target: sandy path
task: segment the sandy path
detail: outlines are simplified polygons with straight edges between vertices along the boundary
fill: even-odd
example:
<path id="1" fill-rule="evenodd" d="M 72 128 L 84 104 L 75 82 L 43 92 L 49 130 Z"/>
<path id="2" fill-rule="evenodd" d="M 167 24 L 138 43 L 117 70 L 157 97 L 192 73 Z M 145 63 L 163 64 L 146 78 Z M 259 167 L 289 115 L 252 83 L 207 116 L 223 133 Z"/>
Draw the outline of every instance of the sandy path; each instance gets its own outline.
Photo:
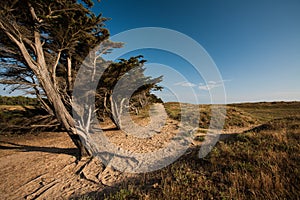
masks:
<path id="1" fill-rule="evenodd" d="M 31 134 L 19 136 L 6 136 L 0 135 L 0 199 L 68 199 L 72 196 L 76 196 L 94 191 L 102 190 L 107 185 L 111 185 L 125 177 L 132 176 L 122 174 L 105 167 L 95 158 L 79 175 L 75 173 L 82 168 L 85 162 L 75 163 L 76 149 L 66 133 L 54 133 L 48 132 L 46 133 L 40 133 L 36 136 Z M 164 146 L 176 132 L 177 124 L 174 120 L 167 120 L 167 125 L 160 130 L 155 125 L 161 121 L 165 121 L 166 116 L 161 113 L 162 105 L 156 105 L 154 111 L 163 115 L 156 114 L 157 121 L 147 124 L 149 129 L 154 131 L 154 135 L 150 139 L 142 138 L 136 138 L 131 135 L 127 137 L 124 132 L 115 130 L 110 131 L 106 131 L 106 135 L 117 145 L 125 149 L 129 149 L 135 151 L 153 151 Z"/>
<path id="2" fill-rule="evenodd" d="M 103 185 L 94 183 L 82 178 L 74 173 L 83 165 L 83 162 L 75 164 L 75 157 L 76 151 L 72 143 L 65 133 L 42 133 L 38 136 L 28 135 L 20 137 L 10 137 L 0 136 L 0 175 L 1 179 L 0 186 L 0 195 L 1 199 L 66 199 L 73 195 L 81 194 L 103 188 Z"/>
<path id="3" fill-rule="evenodd" d="M 86 162 L 83 161 L 76 164 L 75 161 L 76 150 L 66 133 L 41 133 L 37 136 L 33 135 L 13 136 L 6 136 L 0 135 L 0 199 L 69 199 L 70 197 L 101 190 L 107 186 L 104 185 L 111 185 L 130 175 L 124 175 L 103 166 L 97 159 L 93 159 L 84 169 L 79 175 L 78 172 Z M 176 120 L 166 119 L 166 125 L 160 129 L 150 122 L 147 128 L 154 131 L 148 138 L 134 137 L 139 135 L 131 135 L 124 132 L 112 129 L 104 132 L 111 142 L 123 149 L 138 153 L 150 153 L 166 147 L 178 132 L 179 123 Z M 233 130 L 226 132 L 225 136 L 231 133 L 240 133 L 245 129 Z M 159 104 L 155 107 L 157 114 L 163 109 Z M 165 116 L 156 114 L 162 119 L 157 121 L 165 121 Z M 193 145 L 198 145 L 202 142 L 197 142 Z M 139 159 L 145 162 L 149 162 L 146 160 Z M 205 133 L 200 134 L 205 136 Z"/>

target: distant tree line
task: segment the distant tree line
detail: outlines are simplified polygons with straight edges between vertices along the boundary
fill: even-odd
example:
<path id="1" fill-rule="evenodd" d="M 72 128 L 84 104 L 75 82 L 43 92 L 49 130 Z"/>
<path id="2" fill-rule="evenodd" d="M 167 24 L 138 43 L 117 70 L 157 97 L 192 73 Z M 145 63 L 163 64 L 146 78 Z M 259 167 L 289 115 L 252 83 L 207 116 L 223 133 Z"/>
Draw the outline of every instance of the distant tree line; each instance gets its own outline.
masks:
<path id="1" fill-rule="evenodd" d="M 10 96 L 12 97 L 6 96 L 1 96 L 0 94 L 0 105 L 17 105 L 28 106 L 26 105 L 36 106 L 40 105 L 40 101 L 36 98 L 32 98 L 23 96 Z"/>

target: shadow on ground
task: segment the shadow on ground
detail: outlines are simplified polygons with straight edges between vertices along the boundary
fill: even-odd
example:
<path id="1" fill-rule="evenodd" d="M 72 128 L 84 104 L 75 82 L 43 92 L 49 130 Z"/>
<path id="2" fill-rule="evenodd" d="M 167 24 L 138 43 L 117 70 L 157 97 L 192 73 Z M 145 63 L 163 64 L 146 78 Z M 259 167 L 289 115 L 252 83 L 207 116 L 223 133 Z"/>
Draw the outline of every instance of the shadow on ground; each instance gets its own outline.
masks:
<path id="1" fill-rule="evenodd" d="M 65 154 L 73 156 L 76 156 L 78 152 L 76 148 L 65 148 L 49 147 L 45 147 L 33 146 L 21 144 L 14 143 L 8 142 L 0 141 L 0 149 L 5 150 L 17 150 L 21 152 L 43 152 L 57 154 Z"/>
<path id="2" fill-rule="evenodd" d="M 132 178 L 128 178 L 117 184 L 107 187 L 103 190 L 87 193 L 85 195 L 69 198 L 74 200 L 91 199 L 298 199 L 299 195 L 300 172 L 298 171 L 300 160 L 299 140 L 300 136 L 300 117 L 289 117 L 282 119 L 277 119 L 238 134 L 222 135 L 219 142 L 212 150 L 207 157 L 200 159 L 198 157 L 199 145 L 188 150 L 185 155 L 172 164 L 160 170 L 143 174 L 139 174 Z"/>

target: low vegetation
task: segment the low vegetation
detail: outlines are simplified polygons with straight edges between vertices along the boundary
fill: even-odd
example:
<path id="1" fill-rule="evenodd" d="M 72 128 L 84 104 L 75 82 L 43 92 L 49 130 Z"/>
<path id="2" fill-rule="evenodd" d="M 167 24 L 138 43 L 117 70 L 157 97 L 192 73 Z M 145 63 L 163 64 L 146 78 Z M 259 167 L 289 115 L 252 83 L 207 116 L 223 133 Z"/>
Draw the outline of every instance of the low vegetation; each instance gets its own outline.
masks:
<path id="1" fill-rule="evenodd" d="M 197 154 L 199 149 L 199 146 L 194 147 L 185 155 L 171 165 L 161 170 L 139 175 L 137 178 L 128 180 L 120 184 L 98 193 L 88 194 L 79 198 L 84 199 L 127 199 L 295 199 L 299 198 L 300 184 L 300 173 L 299 169 L 300 163 L 300 105 L 299 101 L 291 103 L 268 103 L 240 104 L 228 105 L 227 119 L 226 126 L 233 126 L 240 127 L 255 124 L 261 124 L 239 134 L 234 134 L 226 140 L 220 141 L 213 149 L 208 156 L 203 159 L 199 159 Z M 172 103 L 167 103 L 166 109 L 170 117 L 178 120 L 179 112 L 178 104 Z M 203 106 L 208 110 L 210 106 Z"/>
<path id="2" fill-rule="evenodd" d="M 53 116 L 48 115 L 44 110 L 28 106 L 0 106 L 0 134 L 7 135 L 19 135 L 31 133 L 37 134 L 43 131 L 55 131 L 61 129 L 61 127 Z"/>
<path id="3" fill-rule="evenodd" d="M 39 99 L 27 97 L 21 96 L 10 96 L 12 97 L 6 96 L 1 96 L 0 94 L 0 105 L 14 105 L 31 106 L 36 106 L 40 105 L 40 104 L 38 100 Z"/>
<path id="4" fill-rule="evenodd" d="M 300 163 L 300 149 L 299 141 L 300 132 L 299 128 L 300 118 L 276 120 L 268 124 L 268 129 L 256 130 L 234 136 L 228 140 L 219 142 L 206 159 L 197 159 L 197 147 L 192 151 L 173 164 L 159 171 L 145 174 L 134 180 L 129 180 L 121 185 L 109 194 L 101 193 L 90 197 L 94 199 L 198 199 L 297 199 L 299 196 L 300 174 L 298 167 Z"/>
<path id="5" fill-rule="evenodd" d="M 199 106 L 180 103 L 176 103 L 172 102 L 173 103 L 167 103 L 165 104 L 165 108 L 169 117 L 176 120 L 180 120 L 181 118 L 181 107 L 184 107 L 187 111 L 192 113 L 195 112 L 195 108 L 197 109 L 198 107 L 199 114 L 197 117 L 195 114 L 194 118 L 199 122 L 199 127 L 202 128 L 206 129 L 209 127 L 211 116 L 211 105 L 199 105 Z M 231 105 L 227 105 L 226 108 L 226 112 L 224 128 L 227 129 L 231 129 L 239 127 L 248 127 L 252 125 L 258 124 L 259 122 L 256 118 L 252 116 L 252 114 L 245 111 L 237 106 Z"/>
<path id="6" fill-rule="evenodd" d="M 242 128 L 248 128 L 241 133 L 232 133 L 230 137 L 218 142 L 208 156 L 202 159 L 198 158 L 199 146 L 194 146 L 183 156 L 173 164 L 158 171 L 141 174 L 100 191 L 86 194 L 74 199 L 198 199 L 297 199 L 300 195 L 300 173 L 299 169 L 300 163 L 300 102 L 277 102 L 271 103 L 233 104 L 227 106 L 225 129 Z M 33 118 L 34 114 L 28 115 L 29 108 L 22 113 L 8 109 L 2 106 L 1 117 L 1 124 L 17 123 L 26 115 Z M 199 107 L 200 116 L 199 125 L 203 128 L 208 127 L 210 106 L 204 105 Z M 180 105 L 176 103 L 166 103 L 165 107 L 170 118 L 180 120 Z M 147 112 L 143 111 L 135 120 L 139 121 L 141 116 L 148 117 Z M 195 139 L 200 142 L 205 139 L 201 136 Z"/>

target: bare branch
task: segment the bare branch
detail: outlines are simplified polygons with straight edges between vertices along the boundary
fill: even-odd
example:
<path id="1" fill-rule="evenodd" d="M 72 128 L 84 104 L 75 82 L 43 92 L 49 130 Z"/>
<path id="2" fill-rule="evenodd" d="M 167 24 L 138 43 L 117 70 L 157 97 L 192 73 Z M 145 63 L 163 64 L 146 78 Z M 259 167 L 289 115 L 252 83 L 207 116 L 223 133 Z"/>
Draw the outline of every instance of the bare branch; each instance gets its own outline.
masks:
<path id="1" fill-rule="evenodd" d="M 38 66 L 44 69 L 46 69 L 46 64 L 43 50 L 41 40 L 40 33 L 36 31 L 34 31 L 35 45 L 36 50 L 37 54 L 36 52 Z"/>
<path id="2" fill-rule="evenodd" d="M 30 3 L 28 3 L 28 4 L 30 8 L 30 12 L 34 20 L 35 20 L 40 23 L 44 21 L 43 20 L 38 18 L 35 12 L 33 7 L 32 7 Z"/>
<path id="3" fill-rule="evenodd" d="M 3 22 L 4 21 L 0 20 L 0 27 L 9 38 L 19 46 L 20 42 L 21 41 L 16 40 L 18 39 L 14 37 L 7 29 L 7 27 L 5 27 Z"/>
<path id="4" fill-rule="evenodd" d="M 22 85 L 33 86 L 31 87 L 35 86 L 37 86 L 39 85 L 28 82 L 22 81 L 8 80 L 0 80 L 0 84 L 13 85 Z"/>
<path id="5" fill-rule="evenodd" d="M 19 41 L 16 37 L 12 35 L 10 31 L 5 27 L 2 20 L 0 20 L 0 27 L 9 38 L 17 45 L 21 52 L 28 65 L 33 69 L 37 69 L 36 64 L 36 63 L 30 55 L 23 42 L 22 41 L 22 40 Z"/>
<path id="6" fill-rule="evenodd" d="M 36 55 L 36 53 L 37 53 L 34 45 L 32 41 L 27 38 L 23 38 L 23 41 L 29 45 Z"/>
<path id="7" fill-rule="evenodd" d="M 0 51 L 1 51 L 11 54 L 15 55 L 18 54 L 14 51 L 4 47 L 0 46 Z"/>
<path id="8" fill-rule="evenodd" d="M 56 69 L 60 59 L 61 55 L 61 50 L 59 50 L 57 56 L 56 60 L 53 66 L 52 73 L 52 77 L 54 86 L 57 90 L 56 75 Z"/>
<path id="9" fill-rule="evenodd" d="M 72 63 L 71 56 L 68 56 L 67 59 L 67 72 L 68 88 L 70 92 L 72 89 Z"/>

